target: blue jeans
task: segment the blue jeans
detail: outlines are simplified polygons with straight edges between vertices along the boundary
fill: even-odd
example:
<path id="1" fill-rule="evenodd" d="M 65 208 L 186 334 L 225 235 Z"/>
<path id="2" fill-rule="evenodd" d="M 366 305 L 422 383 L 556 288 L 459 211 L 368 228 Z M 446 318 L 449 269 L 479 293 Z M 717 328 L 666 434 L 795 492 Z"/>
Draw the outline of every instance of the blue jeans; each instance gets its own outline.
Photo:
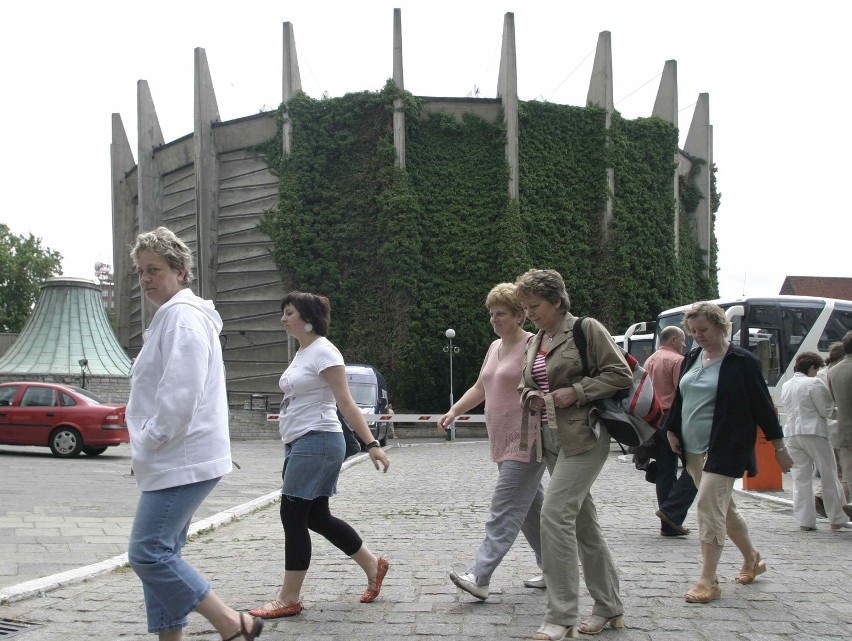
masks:
<path id="1" fill-rule="evenodd" d="M 345 454 L 345 439 L 342 431 L 333 432 L 323 431 L 310 431 L 285 445 L 285 459 L 282 471 L 282 495 L 309 500 L 322 496 L 331 497 L 337 493 L 336 485 Z"/>
<path id="2" fill-rule="evenodd" d="M 215 479 L 154 491 L 142 492 L 132 527 L 128 551 L 130 565 L 142 581 L 147 614 L 148 632 L 153 633 L 186 627 L 188 614 L 193 611 L 209 592 L 210 586 L 206 579 L 180 556 L 186 538 L 193 514 L 220 480 Z"/>

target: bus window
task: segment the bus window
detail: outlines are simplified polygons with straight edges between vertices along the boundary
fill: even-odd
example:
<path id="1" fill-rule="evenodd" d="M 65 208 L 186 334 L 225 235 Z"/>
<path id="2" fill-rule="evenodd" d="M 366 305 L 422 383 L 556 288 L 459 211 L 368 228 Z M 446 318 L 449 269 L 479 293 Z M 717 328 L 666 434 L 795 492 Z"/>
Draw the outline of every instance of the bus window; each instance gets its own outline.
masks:
<path id="1" fill-rule="evenodd" d="M 779 331 L 774 329 L 769 329 L 765 330 L 761 329 L 754 332 L 750 332 L 749 343 L 749 349 L 760 359 L 763 376 L 768 386 L 772 387 L 776 385 L 780 377 L 781 372 L 779 354 L 778 343 Z"/>
<path id="2" fill-rule="evenodd" d="M 838 305 L 832 312 L 821 335 L 817 346 L 819 351 L 824 352 L 828 352 L 833 343 L 841 341 L 843 337 L 848 331 L 852 331 L 852 309 L 846 308 L 842 308 Z"/>
<path id="3" fill-rule="evenodd" d="M 634 335 L 629 340 L 629 353 L 636 358 L 640 365 L 644 365 L 644 363 L 654 350 L 653 346 L 654 344 L 653 335 L 650 334 L 646 335 Z"/>
<path id="4" fill-rule="evenodd" d="M 678 313 L 665 316 L 658 317 L 652 351 L 659 348 L 659 338 L 662 331 L 665 327 L 674 326 L 682 327 L 682 323 L 684 315 L 683 311 Z M 692 338 L 687 331 L 686 334 L 686 345 L 685 352 L 692 348 Z"/>
<path id="5" fill-rule="evenodd" d="M 794 359 L 805 339 L 812 329 L 825 304 L 821 302 L 800 302 L 796 303 L 780 300 L 779 307 L 783 340 L 781 347 L 781 360 L 783 369 L 786 370 L 788 366 Z"/>

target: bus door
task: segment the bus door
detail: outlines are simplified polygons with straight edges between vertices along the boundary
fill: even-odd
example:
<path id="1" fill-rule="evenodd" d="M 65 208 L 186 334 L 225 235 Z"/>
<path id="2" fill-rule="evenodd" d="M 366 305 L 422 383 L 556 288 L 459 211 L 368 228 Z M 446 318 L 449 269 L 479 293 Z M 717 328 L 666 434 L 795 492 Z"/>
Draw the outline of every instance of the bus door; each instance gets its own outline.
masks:
<path id="1" fill-rule="evenodd" d="M 730 339 L 732 343 L 749 351 L 759 358 L 764 379 L 771 391 L 777 384 L 783 370 L 781 359 L 781 335 L 776 304 L 771 302 L 761 303 L 750 302 L 745 305 L 733 305 L 726 310 L 726 316 L 732 324 Z"/>

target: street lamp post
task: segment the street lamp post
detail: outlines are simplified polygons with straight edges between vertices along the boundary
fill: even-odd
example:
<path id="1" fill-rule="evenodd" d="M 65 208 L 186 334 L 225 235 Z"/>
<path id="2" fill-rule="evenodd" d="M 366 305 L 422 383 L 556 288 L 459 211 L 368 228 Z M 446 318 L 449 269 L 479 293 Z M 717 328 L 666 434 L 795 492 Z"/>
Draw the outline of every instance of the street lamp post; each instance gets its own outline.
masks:
<path id="1" fill-rule="evenodd" d="M 459 353 L 459 347 L 453 345 L 453 339 L 456 334 L 454 329 L 450 328 L 445 331 L 445 335 L 448 340 L 448 344 L 443 347 L 444 352 L 449 354 L 449 364 L 450 402 L 450 409 L 454 404 L 453 381 L 453 355 Z M 456 441 L 456 432 L 455 421 L 452 421 L 447 432 L 447 440 L 452 441 Z"/>

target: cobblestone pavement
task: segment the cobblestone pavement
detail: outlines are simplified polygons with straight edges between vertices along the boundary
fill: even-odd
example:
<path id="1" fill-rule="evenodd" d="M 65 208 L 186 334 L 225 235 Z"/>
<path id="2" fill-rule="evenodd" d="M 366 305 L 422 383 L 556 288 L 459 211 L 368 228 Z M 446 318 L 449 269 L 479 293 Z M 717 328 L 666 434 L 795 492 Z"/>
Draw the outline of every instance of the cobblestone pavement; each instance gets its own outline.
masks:
<path id="1" fill-rule="evenodd" d="M 446 578 L 450 569 L 465 570 L 480 540 L 496 473 L 484 442 L 439 443 L 390 448 L 391 471 L 385 476 L 363 462 L 343 471 L 332 509 L 355 526 L 375 552 L 389 557 L 391 565 L 380 599 L 370 605 L 357 602 L 366 582 L 357 566 L 320 538 L 315 536 L 313 562 L 303 593 L 306 609 L 300 616 L 268 622 L 261 641 L 279 641 L 292 638 L 337 641 L 413 638 L 419 641 L 470 639 L 530 638 L 543 617 L 545 593 L 524 588 L 521 581 L 535 571 L 532 551 L 520 539 L 492 578 L 490 599 L 482 603 L 458 591 Z M 750 587 L 732 583 L 742 561 L 733 545 L 725 548 L 719 570 L 723 598 L 708 605 L 687 604 L 682 597 L 699 572 L 700 554 L 695 534 L 682 538 L 660 538 L 653 488 L 631 465 L 620 461 L 614 449 L 594 489 L 600 519 L 619 566 L 627 630 L 603 632 L 602 639 L 661 641 L 706 640 L 762 641 L 848 638 L 852 624 L 849 588 L 852 583 L 852 528 L 832 533 L 823 520 L 816 532 L 800 533 L 787 505 L 740 494 L 736 498 L 769 569 Z M 146 639 L 141 586 L 133 572 L 125 568 L 0 607 L 0 618 L 40 624 L 19 637 L 24 641 L 52 641 L 89 638 Z M 275 504 L 195 538 L 185 549 L 185 556 L 209 577 L 217 593 L 236 608 L 252 608 L 275 596 L 283 567 L 283 536 Z M 200 616 L 192 615 L 184 638 L 212 640 L 220 638 Z M 581 612 L 589 612 L 592 602 L 582 589 Z M 692 512 L 684 525 L 696 528 Z M 266 489 L 255 487 L 254 497 Z"/>
<path id="2" fill-rule="evenodd" d="M 125 444 L 107 450 L 98 457 L 81 456 L 73 459 L 60 459 L 52 456 L 47 448 L 0 447 L 0 594 L 5 587 L 98 562 L 125 553 L 139 491 L 130 472 L 130 448 Z M 232 443 L 232 456 L 240 467 L 224 477 L 195 515 L 197 521 L 280 488 L 280 472 L 283 450 L 279 440 L 236 442 Z"/>

